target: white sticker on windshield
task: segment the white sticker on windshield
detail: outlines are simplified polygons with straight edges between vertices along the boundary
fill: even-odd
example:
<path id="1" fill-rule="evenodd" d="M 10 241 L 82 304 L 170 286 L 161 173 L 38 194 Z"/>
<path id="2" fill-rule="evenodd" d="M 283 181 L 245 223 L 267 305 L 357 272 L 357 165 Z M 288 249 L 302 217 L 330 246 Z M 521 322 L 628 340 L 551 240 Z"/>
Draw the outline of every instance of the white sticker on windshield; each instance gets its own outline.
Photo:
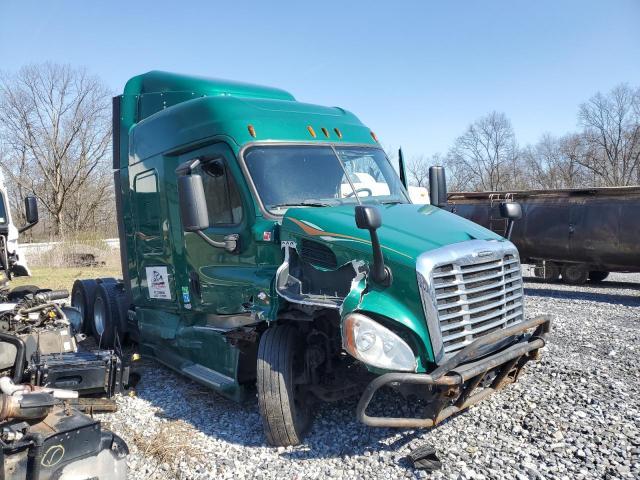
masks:
<path id="1" fill-rule="evenodd" d="M 156 266 L 154 267 L 146 267 L 146 274 L 148 287 L 149 297 L 153 299 L 162 299 L 171 300 L 171 295 L 167 267 L 161 266 Z"/>

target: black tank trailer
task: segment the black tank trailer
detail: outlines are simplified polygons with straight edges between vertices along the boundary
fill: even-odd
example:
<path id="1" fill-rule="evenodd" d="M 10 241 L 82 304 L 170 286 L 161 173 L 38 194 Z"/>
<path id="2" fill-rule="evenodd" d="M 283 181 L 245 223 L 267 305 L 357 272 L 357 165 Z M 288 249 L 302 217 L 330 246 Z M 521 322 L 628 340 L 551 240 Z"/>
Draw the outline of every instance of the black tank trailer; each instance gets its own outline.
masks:
<path id="1" fill-rule="evenodd" d="M 490 229 L 501 235 L 505 235 L 507 222 L 500 214 L 500 204 L 511 201 L 520 203 L 522 207 L 522 218 L 515 223 L 511 239 L 519 250 L 522 262 L 535 265 L 534 272 L 537 277 L 553 282 L 561 278 L 564 283 L 581 284 L 587 281 L 602 282 L 610 272 L 640 272 L 640 186 L 624 187 L 553 190 L 537 190 L 506 192 L 452 192 L 448 194 L 449 208 L 455 213 Z"/>

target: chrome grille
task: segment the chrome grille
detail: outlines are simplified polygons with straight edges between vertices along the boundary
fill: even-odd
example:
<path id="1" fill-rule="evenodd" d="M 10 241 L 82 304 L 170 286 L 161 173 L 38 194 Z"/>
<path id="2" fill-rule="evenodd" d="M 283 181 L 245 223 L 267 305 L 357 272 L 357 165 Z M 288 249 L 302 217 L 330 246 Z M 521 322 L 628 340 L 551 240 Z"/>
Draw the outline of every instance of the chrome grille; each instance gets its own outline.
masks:
<path id="1" fill-rule="evenodd" d="M 441 360 L 446 355 L 461 349 L 481 336 L 517 323 L 524 319 L 522 278 L 518 253 L 512 243 L 506 242 L 473 240 L 441 248 L 421 255 L 417 265 L 419 286 L 436 358 Z"/>

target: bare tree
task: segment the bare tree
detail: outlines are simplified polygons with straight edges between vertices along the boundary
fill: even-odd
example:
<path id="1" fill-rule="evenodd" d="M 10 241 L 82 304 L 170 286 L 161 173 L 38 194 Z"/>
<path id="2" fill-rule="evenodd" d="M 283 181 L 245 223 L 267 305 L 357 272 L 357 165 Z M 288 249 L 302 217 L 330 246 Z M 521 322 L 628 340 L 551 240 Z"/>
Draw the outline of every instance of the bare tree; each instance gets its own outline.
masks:
<path id="1" fill-rule="evenodd" d="M 452 170 L 452 177 L 464 188 L 476 190 L 500 190 L 514 187 L 515 176 L 518 172 L 518 150 L 513 129 L 509 120 L 504 113 L 493 112 L 479 119 L 469 126 L 464 134 L 457 138 L 447 158 L 447 163 Z"/>
<path id="2" fill-rule="evenodd" d="M 582 136 L 586 144 L 585 155 L 579 158 L 579 163 L 602 179 L 602 183 L 607 186 L 629 185 L 639 180 L 640 172 L 640 89 L 634 90 L 624 83 L 614 88 L 607 94 L 598 93 L 580 107 L 579 120 L 584 129 Z"/>
<path id="3" fill-rule="evenodd" d="M 68 65 L 42 64 L 23 67 L 16 75 L 1 75 L 0 80 L 0 137 L 6 146 L 5 157 L 2 166 L 10 179 L 24 191 L 34 193 L 50 217 L 54 234 L 58 235 L 66 228 L 76 229 L 89 224 L 84 223 L 103 201 L 108 201 L 109 165 L 111 134 L 109 91 L 102 82 L 82 69 L 73 69 Z"/>
<path id="4" fill-rule="evenodd" d="M 523 170 L 527 175 L 528 179 L 527 183 L 532 188 L 553 189 L 582 187 L 591 182 L 585 168 L 578 162 L 584 156 L 584 142 L 579 134 L 571 134 L 558 138 L 546 133 L 534 146 L 528 146 L 522 150 L 520 155 L 523 163 Z"/>
<path id="5" fill-rule="evenodd" d="M 413 186 L 429 188 L 429 162 L 425 159 L 423 155 L 413 157 L 407 162 L 406 169 L 409 184 Z M 436 159 L 436 163 L 432 165 L 440 164 L 437 161 L 438 157 L 438 153 L 431 158 Z"/>

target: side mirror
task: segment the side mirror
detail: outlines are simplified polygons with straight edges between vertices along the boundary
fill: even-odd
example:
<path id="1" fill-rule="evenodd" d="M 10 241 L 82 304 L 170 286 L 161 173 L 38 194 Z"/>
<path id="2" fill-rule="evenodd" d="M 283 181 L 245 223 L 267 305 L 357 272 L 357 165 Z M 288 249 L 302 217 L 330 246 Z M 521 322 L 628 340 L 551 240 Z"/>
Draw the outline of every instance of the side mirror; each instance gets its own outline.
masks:
<path id="1" fill-rule="evenodd" d="M 364 206 L 360 205 L 355 207 L 355 216 L 356 224 L 359 229 L 374 230 L 380 228 L 381 224 L 381 218 L 380 213 L 378 209 L 372 206 Z"/>
<path id="2" fill-rule="evenodd" d="M 522 209 L 520 204 L 516 202 L 504 202 L 500 204 L 499 209 L 501 217 L 507 219 L 507 228 L 505 234 L 505 238 L 510 239 L 512 232 L 515 220 L 519 220 L 522 216 Z"/>
<path id="3" fill-rule="evenodd" d="M 445 169 L 441 166 L 431 166 L 429 169 L 429 183 L 430 203 L 435 206 L 444 207 L 448 204 Z"/>
<path id="4" fill-rule="evenodd" d="M 373 255 L 373 265 L 371 269 L 371 277 L 375 282 L 385 286 L 390 286 L 392 279 L 391 271 L 384 263 L 384 259 L 383 254 L 377 234 L 377 230 L 381 225 L 381 216 L 379 210 L 373 206 L 359 205 L 355 207 L 355 216 L 356 224 L 359 229 L 364 229 L 369 230 L 371 240 Z"/>
<path id="5" fill-rule="evenodd" d="M 212 240 L 202 231 L 210 227 L 208 210 L 202 177 L 199 175 L 191 173 L 195 167 L 201 163 L 200 158 L 180 165 L 176 170 L 178 193 L 180 208 L 181 219 L 184 231 L 189 232 L 194 232 L 201 238 L 210 245 L 217 248 L 223 248 L 230 253 L 237 253 L 240 248 L 240 236 L 237 234 L 226 235 L 222 242 Z"/>
<path id="6" fill-rule="evenodd" d="M 28 224 L 35 224 L 39 221 L 39 217 L 37 201 L 36 197 L 32 196 L 27 196 L 25 199 L 25 216 Z"/>
<path id="7" fill-rule="evenodd" d="M 25 212 L 25 216 L 27 224 L 19 229 L 20 234 L 36 225 L 39 221 L 39 217 L 37 201 L 36 197 L 32 196 L 27 196 L 24 200 Z"/>
<path id="8" fill-rule="evenodd" d="M 205 193 L 201 175 L 190 174 L 192 175 L 183 175 L 178 177 L 177 181 L 181 218 L 184 230 L 188 232 L 194 232 L 203 230 L 209 228 L 209 219 Z"/>

